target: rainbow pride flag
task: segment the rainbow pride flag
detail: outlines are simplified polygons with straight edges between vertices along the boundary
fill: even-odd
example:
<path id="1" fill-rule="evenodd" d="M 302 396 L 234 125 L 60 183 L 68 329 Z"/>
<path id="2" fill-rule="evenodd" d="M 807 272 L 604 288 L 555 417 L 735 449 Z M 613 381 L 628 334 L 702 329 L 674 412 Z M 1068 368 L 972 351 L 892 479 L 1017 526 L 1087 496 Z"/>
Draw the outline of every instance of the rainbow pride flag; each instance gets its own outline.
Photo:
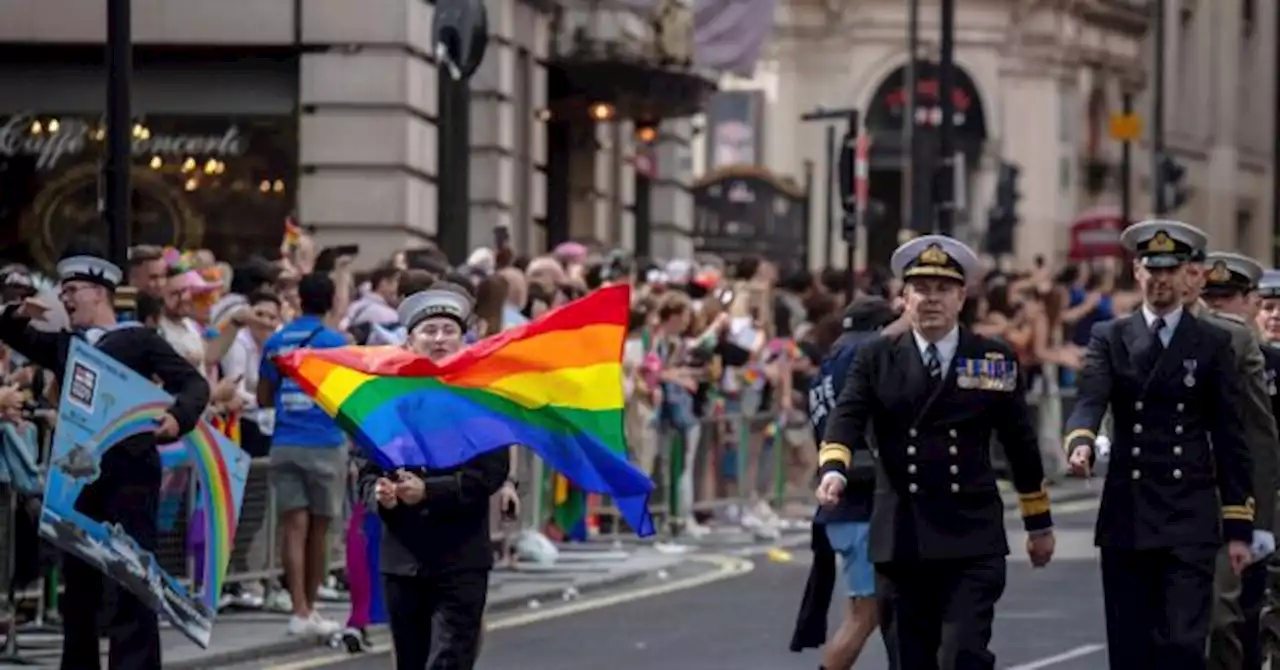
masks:
<path id="1" fill-rule="evenodd" d="M 457 466 L 480 454 L 515 444 L 531 447 L 550 466 L 587 491 L 612 496 L 626 521 L 643 537 L 655 531 L 646 505 L 654 484 L 627 460 L 623 426 L 623 394 L 621 355 L 630 309 L 629 287 L 604 288 L 528 323 L 484 340 L 439 363 L 397 347 L 353 347 L 296 351 L 275 359 L 281 371 L 289 375 L 352 436 L 370 460 L 387 469 L 411 465 L 439 469 Z"/>

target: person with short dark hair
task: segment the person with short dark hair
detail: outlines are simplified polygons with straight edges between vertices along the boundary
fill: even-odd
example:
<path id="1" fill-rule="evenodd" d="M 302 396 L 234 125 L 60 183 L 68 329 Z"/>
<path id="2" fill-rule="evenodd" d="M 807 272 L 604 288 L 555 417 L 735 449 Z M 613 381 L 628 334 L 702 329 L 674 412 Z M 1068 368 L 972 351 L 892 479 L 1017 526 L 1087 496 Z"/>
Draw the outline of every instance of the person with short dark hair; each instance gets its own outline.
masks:
<path id="1" fill-rule="evenodd" d="M 168 269 L 164 260 L 164 252 L 160 247 L 149 245 L 139 245 L 129 249 L 128 260 L 128 284 L 142 293 L 157 296 L 162 296 L 168 276 Z"/>
<path id="2" fill-rule="evenodd" d="M 386 325 L 395 324 L 398 320 L 395 308 L 400 299 L 399 285 L 402 271 L 390 265 L 377 268 L 370 273 L 368 278 L 369 290 L 351 305 L 347 312 L 347 327 L 369 324 Z"/>
<path id="3" fill-rule="evenodd" d="M 339 632 L 341 625 L 321 617 L 315 607 L 317 591 L 327 572 L 328 546 L 327 537 L 331 521 L 343 513 L 348 462 L 345 435 L 332 419 L 290 378 L 282 376 L 273 358 L 300 348 L 333 348 L 348 345 L 348 337 L 326 325 L 335 307 L 336 285 L 328 273 L 312 273 L 301 278 L 298 289 L 302 315 L 268 338 L 262 347 L 262 361 L 256 396 L 261 408 L 274 408 L 274 425 L 270 453 L 273 494 L 280 519 L 284 571 L 294 610 L 286 631 L 291 635 L 326 636 Z"/>

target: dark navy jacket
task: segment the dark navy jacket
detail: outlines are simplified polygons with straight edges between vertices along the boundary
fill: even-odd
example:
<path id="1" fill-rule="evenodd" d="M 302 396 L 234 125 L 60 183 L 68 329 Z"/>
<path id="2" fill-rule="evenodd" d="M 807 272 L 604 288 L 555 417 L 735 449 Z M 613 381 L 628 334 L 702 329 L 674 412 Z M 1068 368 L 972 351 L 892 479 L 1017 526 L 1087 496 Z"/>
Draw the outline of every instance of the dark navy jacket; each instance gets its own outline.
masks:
<path id="1" fill-rule="evenodd" d="M 859 348 L 863 345 L 880 337 L 879 331 L 846 332 L 836 342 L 821 363 L 820 370 L 812 382 L 809 391 L 809 411 L 815 434 L 815 443 L 821 444 L 826 428 L 827 419 L 840 394 Z M 839 504 L 829 507 L 820 507 L 815 516 L 815 523 L 851 522 L 865 522 L 870 520 L 875 486 L 875 462 L 871 450 L 863 449 L 854 451 L 854 466 L 848 474 L 846 492 Z"/>

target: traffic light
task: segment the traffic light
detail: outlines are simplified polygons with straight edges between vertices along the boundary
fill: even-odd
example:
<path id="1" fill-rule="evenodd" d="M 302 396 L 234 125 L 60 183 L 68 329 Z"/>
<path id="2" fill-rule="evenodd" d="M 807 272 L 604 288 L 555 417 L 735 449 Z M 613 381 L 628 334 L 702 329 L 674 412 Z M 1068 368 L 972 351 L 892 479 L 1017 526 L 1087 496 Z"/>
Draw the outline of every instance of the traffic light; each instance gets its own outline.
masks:
<path id="1" fill-rule="evenodd" d="M 1017 184 L 1020 174 L 1020 169 L 1017 165 L 1002 161 L 997 178 L 995 199 L 988 211 L 988 223 L 984 242 L 985 250 L 992 255 L 1008 254 L 1013 252 L 1014 242 L 1014 231 L 1019 220 L 1017 209 L 1021 196 Z"/>
<path id="2" fill-rule="evenodd" d="M 1158 172 L 1159 186 L 1162 190 L 1162 199 L 1167 208 L 1174 210 L 1181 208 L 1189 199 L 1189 192 L 1184 182 L 1186 175 L 1186 168 L 1170 155 L 1165 154 L 1160 157 Z"/>
<path id="3" fill-rule="evenodd" d="M 996 200 L 998 208 L 1014 223 L 1018 221 L 1017 210 L 1017 204 L 1021 197 L 1017 187 L 1017 183 L 1020 176 L 1020 168 L 1014 164 L 1002 161 L 998 175 Z"/>

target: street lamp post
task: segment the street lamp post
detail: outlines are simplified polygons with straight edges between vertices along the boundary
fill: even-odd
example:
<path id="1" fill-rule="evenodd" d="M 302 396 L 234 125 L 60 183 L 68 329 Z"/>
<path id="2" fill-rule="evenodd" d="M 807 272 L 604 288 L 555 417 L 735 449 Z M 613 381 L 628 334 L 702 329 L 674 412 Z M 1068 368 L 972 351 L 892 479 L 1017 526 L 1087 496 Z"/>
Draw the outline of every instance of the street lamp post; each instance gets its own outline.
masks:
<path id="1" fill-rule="evenodd" d="M 130 242 L 131 202 L 130 170 L 132 155 L 132 128 L 131 99 L 132 65 L 131 22 L 131 0 L 107 0 L 107 28 L 105 57 L 107 78 L 106 125 L 106 155 L 104 163 L 99 207 L 107 224 L 108 242 L 108 259 L 122 269 L 127 267 Z M 116 295 L 116 309 L 129 314 L 134 308 L 134 294 L 126 286 Z"/>

